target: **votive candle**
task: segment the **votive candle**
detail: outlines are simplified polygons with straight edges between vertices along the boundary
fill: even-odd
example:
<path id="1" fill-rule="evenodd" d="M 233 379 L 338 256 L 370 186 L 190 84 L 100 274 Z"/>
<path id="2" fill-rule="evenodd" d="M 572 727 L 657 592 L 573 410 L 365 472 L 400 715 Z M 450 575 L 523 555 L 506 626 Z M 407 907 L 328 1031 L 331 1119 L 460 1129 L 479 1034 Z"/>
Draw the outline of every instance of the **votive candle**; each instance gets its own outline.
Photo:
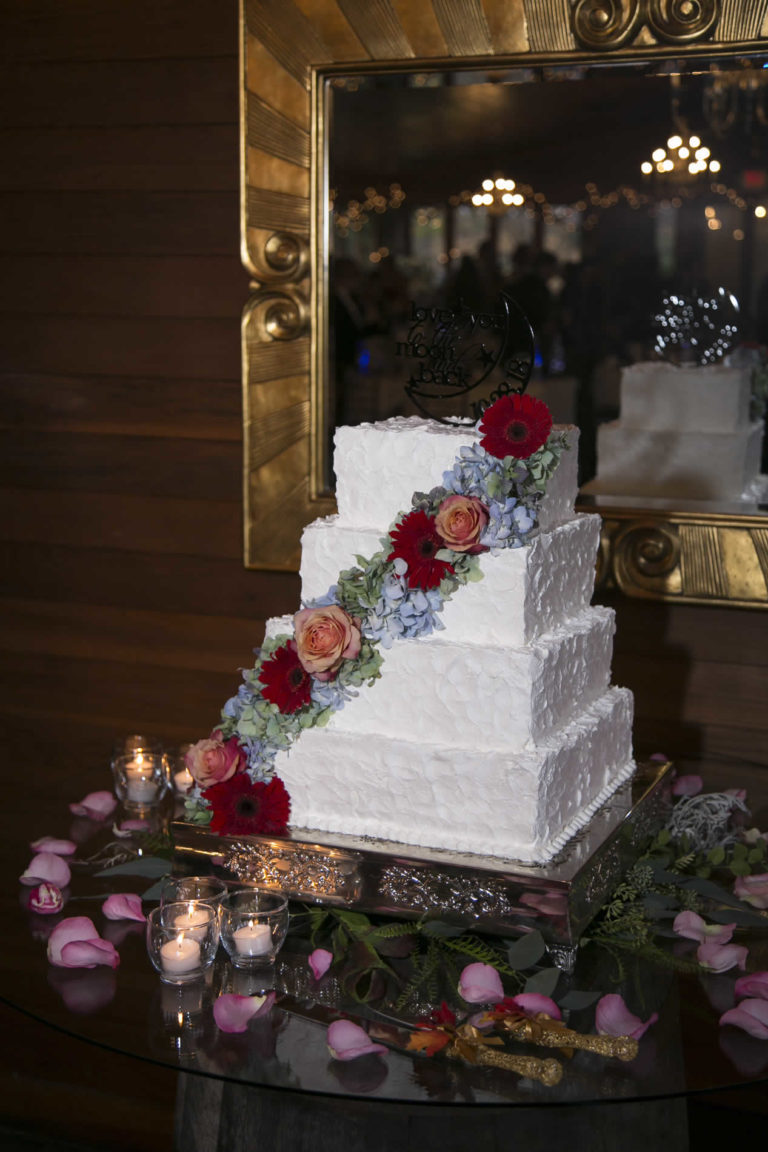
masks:
<path id="1" fill-rule="evenodd" d="M 233 938 L 238 955 L 255 956 L 267 954 L 272 951 L 272 936 L 270 927 L 265 924 L 244 924 L 234 931 Z"/>
<path id="2" fill-rule="evenodd" d="M 180 975 L 188 973 L 200 967 L 201 955 L 200 943 L 188 935 L 180 934 L 176 939 L 167 941 L 160 947 L 160 956 L 163 970 L 170 975 Z"/>

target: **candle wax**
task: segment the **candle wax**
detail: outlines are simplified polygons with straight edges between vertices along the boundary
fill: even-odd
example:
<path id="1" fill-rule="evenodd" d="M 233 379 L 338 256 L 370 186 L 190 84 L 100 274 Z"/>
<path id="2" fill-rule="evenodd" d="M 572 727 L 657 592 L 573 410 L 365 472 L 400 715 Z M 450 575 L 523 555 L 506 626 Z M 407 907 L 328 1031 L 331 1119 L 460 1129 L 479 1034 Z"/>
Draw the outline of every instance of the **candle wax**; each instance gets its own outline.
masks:
<path id="1" fill-rule="evenodd" d="M 161 946 L 160 953 L 161 963 L 164 971 L 170 974 L 181 975 L 195 970 L 200 967 L 200 958 L 201 954 L 200 945 L 198 941 L 187 936 L 180 936 L 176 939 L 168 941 Z"/>
<path id="2" fill-rule="evenodd" d="M 238 954 L 249 956 L 263 955 L 272 951 L 272 937 L 270 927 L 265 924 L 245 924 L 234 931 L 233 937 Z"/>
<path id="3" fill-rule="evenodd" d="M 196 911 L 193 906 L 187 912 L 179 914 L 174 920 L 174 928 L 184 933 L 185 937 L 201 942 L 206 937 L 208 926 L 208 917 L 203 913 Z"/>

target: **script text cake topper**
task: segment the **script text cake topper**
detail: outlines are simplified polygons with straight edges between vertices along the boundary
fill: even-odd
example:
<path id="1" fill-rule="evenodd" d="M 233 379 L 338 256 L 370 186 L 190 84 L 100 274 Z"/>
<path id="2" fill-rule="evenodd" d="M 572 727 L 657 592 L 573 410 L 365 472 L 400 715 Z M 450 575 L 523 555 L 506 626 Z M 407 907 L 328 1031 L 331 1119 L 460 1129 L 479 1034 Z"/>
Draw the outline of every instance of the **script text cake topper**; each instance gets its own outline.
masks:
<path id="1" fill-rule="evenodd" d="M 404 391 L 422 414 L 445 423 L 455 423 L 456 412 L 439 411 L 448 402 L 472 395 L 464 415 L 475 424 L 485 409 L 502 395 L 524 392 L 532 371 L 534 359 L 534 335 L 526 316 L 510 295 L 500 293 L 501 311 L 482 311 L 462 302 L 456 307 L 419 306 L 411 301 L 410 324 L 406 340 L 397 342 L 396 355 L 407 359 L 410 372 Z"/>

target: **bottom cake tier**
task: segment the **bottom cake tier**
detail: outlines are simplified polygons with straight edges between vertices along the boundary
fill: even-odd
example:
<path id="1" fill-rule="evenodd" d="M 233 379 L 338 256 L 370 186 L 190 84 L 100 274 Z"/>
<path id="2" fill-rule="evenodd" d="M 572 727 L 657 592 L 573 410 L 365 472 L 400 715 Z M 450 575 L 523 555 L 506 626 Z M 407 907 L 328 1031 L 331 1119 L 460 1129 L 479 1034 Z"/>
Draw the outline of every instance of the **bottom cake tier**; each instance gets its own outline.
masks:
<path id="1" fill-rule="evenodd" d="M 305 828 L 536 863 L 551 860 L 634 771 L 631 742 L 633 696 L 627 689 L 611 688 L 577 717 L 536 745 L 514 755 L 502 748 L 459 749 L 448 746 L 426 746 L 394 738 L 309 728 L 289 753 L 279 754 L 276 768 L 292 798 L 291 828 Z M 493 715 L 488 716 L 489 744 L 492 740 Z"/>

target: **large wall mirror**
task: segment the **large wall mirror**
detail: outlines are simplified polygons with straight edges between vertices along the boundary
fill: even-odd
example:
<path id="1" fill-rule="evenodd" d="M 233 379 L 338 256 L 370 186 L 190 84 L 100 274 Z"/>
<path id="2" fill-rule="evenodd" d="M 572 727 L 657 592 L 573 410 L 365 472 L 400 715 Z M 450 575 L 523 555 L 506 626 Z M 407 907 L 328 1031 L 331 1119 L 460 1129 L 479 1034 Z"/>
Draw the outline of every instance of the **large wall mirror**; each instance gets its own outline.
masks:
<path id="1" fill-rule="evenodd" d="M 332 432 L 336 425 L 417 412 L 406 392 L 402 346 L 414 301 L 444 306 L 463 298 L 491 308 L 501 289 L 519 300 L 538 335 L 532 388 L 549 403 L 557 420 L 581 425 L 583 505 L 600 509 L 604 523 L 600 577 L 632 595 L 768 607 L 768 511 L 757 488 L 748 500 L 696 500 L 683 490 L 645 499 L 595 488 L 597 426 L 618 414 L 620 369 L 652 355 L 652 319 L 665 295 L 724 290 L 739 301 L 739 339 L 764 344 L 768 335 L 768 4 L 701 0 L 354 0 L 242 0 L 242 257 L 254 281 L 243 324 L 245 441 L 245 549 L 247 565 L 289 570 L 297 567 L 301 527 L 333 509 Z"/>

